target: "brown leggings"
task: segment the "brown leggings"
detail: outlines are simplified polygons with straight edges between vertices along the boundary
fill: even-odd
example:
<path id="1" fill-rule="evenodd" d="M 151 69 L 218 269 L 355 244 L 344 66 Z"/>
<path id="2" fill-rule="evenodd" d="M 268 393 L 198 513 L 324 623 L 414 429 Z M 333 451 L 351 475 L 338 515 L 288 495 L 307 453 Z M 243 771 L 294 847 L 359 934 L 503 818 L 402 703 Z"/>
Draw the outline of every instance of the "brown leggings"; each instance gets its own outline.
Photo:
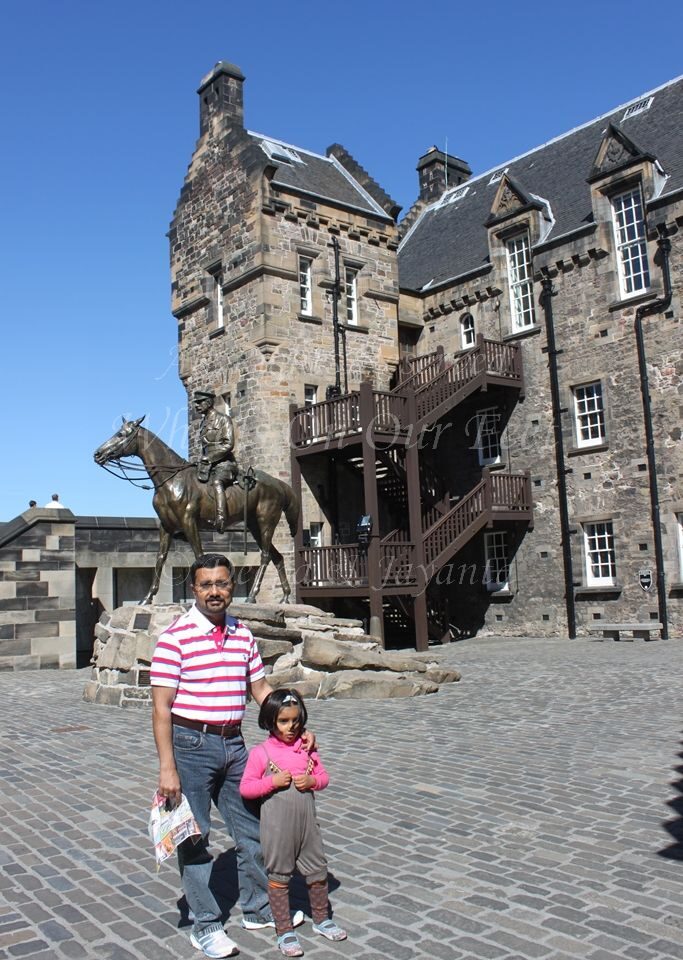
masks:
<path id="1" fill-rule="evenodd" d="M 293 930 L 290 912 L 289 895 L 289 882 L 269 877 L 268 884 L 269 901 L 275 922 L 277 935 L 280 936 Z M 318 925 L 328 918 L 329 914 L 328 885 L 327 876 L 322 880 L 307 881 L 313 922 Z"/>

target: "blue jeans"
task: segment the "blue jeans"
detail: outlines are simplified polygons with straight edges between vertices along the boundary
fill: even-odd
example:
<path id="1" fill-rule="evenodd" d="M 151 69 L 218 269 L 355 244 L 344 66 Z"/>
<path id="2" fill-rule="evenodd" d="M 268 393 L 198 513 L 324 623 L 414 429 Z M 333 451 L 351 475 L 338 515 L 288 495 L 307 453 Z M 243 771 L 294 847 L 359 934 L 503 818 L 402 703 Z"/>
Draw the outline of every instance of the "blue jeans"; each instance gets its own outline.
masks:
<path id="1" fill-rule="evenodd" d="M 268 901 L 267 880 L 260 848 L 258 809 L 240 796 L 239 786 L 247 759 L 247 751 L 242 737 L 230 739 L 173 725 L 174 755 L 183 793 L 187 798 L 202 835 L 196 844 L 190 838 L 178 847 L 178 859 L 184 893 L 195 918 L 194 928 L 196 932 L 221 919 L 221 911 L 210 889 L 213 857 L 208 848 L 211 802 L 215 803 L 234 842 L 239 880 L 240 902 L 244 916 L 249 919 L 271 919 L 272 915 Z"/>

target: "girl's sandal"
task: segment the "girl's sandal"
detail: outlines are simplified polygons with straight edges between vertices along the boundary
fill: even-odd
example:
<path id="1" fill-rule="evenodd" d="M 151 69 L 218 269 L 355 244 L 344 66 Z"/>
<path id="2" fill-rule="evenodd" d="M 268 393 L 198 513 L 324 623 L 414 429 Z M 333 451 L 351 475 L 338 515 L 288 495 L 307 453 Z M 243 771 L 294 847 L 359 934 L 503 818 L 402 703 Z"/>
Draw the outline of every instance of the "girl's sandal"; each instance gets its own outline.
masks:
<path id="1" fill-rule="evenodd" d="M 289 931 L 277 937 L 277 944 L 282 954 L 287 957 L 300 957 L 305 954 L 298 940 L 297 934 L 293 931 Z"/>
<path id="2" fill-rule="evenodd" d="M 340 941 L 347 938 L 347 932 L 338 926 L 334 920 L 330 919 L 326 919 L 319 924 L 312 923 L 312 931 L 320 934 L 327 939 L 331 941 Z"/>

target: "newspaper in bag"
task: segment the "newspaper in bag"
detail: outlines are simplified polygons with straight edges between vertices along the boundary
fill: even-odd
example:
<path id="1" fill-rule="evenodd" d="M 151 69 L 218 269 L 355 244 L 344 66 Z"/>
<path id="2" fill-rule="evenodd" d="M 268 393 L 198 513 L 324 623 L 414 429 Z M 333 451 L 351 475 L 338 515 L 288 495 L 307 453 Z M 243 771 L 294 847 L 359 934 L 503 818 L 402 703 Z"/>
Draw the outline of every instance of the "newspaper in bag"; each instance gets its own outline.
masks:
<path id="1" fill-rule="evenodd" d="M 149 822 L 149 836 L 154 846 L 157 866 L 172 855 L 178 845 L 189 837 L 198 837 L 201 833 L 186 797 L 182 794 L 180 803 L 171 809 L 167 809 L 167 799 L 157 791 L 154 796 L 151 807 Z"/>

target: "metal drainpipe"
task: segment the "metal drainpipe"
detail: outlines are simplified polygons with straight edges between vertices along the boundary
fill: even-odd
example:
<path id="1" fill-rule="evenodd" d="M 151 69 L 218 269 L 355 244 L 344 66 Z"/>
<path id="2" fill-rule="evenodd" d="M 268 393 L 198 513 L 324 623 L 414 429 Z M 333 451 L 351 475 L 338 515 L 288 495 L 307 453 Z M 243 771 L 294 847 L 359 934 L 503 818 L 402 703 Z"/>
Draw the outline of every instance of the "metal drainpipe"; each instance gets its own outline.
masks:
<path id="1" fill-rule="evenodd" d="M 669 257 L 672 244 L 668 238 L 665 224 L 661 223 L 657 225 L 658 236 L 657 244 L 661 257 L 661 268 L 664 292 L 663 297 L 637 308 L 635 316 L 634 328 L 636 339 L 645 431 L 651 507 L 651 517 L 654 537 L 659 619 L 662 624 L 661 639 L 668 639 L 668 618 L 662 537 L 661 532 L 660 511 L 651 402 L 642 321 L 644 317 L 667 309 L 672 299 Z"/>
<path id="2" fill-rule="evenodd" d="M 569 639 L 574 639 L 576 635 L 576 615 L 574 593 L 573 563 L 571 553 L 569 518 L 567 498 L 566 472 L 561 421 L 561 409 L 557 361 L 558 352 L 556 348 L 552 303 L 553 291 L 551 279 L 547 268 L 542 268 L 542 292 L 541 302 L 544 312 L 545 321 L 554 433 L 554 439 L 561 533 L 565 588 L 566 609 Z"/>

